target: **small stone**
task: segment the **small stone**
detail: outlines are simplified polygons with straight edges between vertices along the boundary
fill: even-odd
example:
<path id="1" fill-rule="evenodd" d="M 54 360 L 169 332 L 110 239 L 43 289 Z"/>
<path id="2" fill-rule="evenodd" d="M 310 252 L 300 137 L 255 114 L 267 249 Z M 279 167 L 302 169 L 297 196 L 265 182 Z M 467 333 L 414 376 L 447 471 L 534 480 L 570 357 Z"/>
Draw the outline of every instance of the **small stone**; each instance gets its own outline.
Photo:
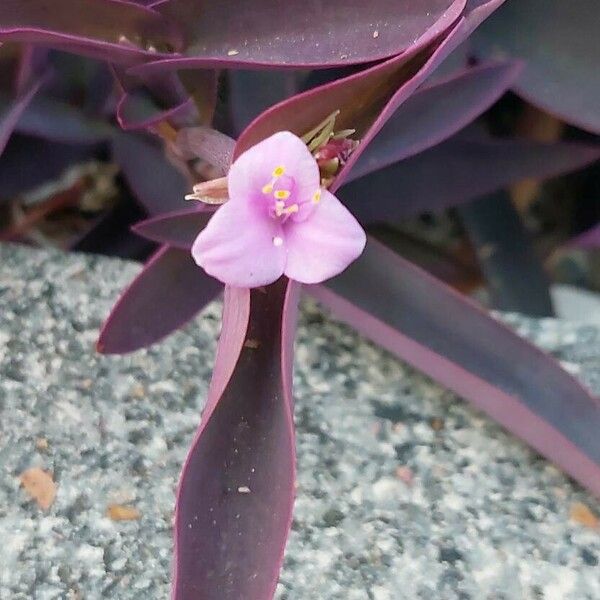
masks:
<path id="1" fill-rule="evenodd" d="M 439 417 L 435 417 L 430 420 L 430 424 L 431 428 L 435 431 L 440 431 L 444 428 L 445 424 L 445 423 L 443 419 Z"/>
<path id="2" fill-rule="evenodd" d="M 442 547 L 439 549 L 438 560 L 441 562 L 445 562 L 453 564 L 463 558 L 462 554 L 454 547 Z"/>
<path id="3" fill-rule="evenodd" d="M 230 49 L 227 53 L 228 56 L 235 56 L 239 54 L 239 51 L 234 49 Z"/>
<path id="4" fill-rule="evenodd" d="M 141 515 L 139 510 L 131 506 L 115 504 L 112 504 L 108 506 L 106 513 L 107 517 L 114 521 L 124 521 L 135 520 L 139 519 Z"/>
<path id="5" fill-rule="evenodd" d="M 45 451 L 47 450 L 49 446 L 48 441 L 46 438 L 42 437 L 36 439 L 35 446 L 37 450 L 41 451 Z"/>
<path id="6" fill-rule="evenodd" d="M 53 479 L 51 474 L 39 468 L 35 467 L 23 472 L 20 477 L 21 484 L 25 490 L 37 503 L 40 508 L 44 510 L 48 510 L 55 500 L 57 487 Z"/>
<path id="7" fill-rule="evenodd" d="M 341 523 L 344 520 L 345 516 L 343 512 L 336 508 L 332 508 L 323 513 L 323 520 L 324 524 L 328 527 L 335 527 Z"/>
<path id="8" fill-rule="evenodd" d="M 412 485 L 414 478 L 414 473 L 409 467 L 405 466 L 398 466 L 395 471 L 396 477 L 402 481 L 407 485 Z"/>
<path id="9" fill-rule="evenodd" d="M 599 563 L 598 556 L 587 548 L 582 548 L 580 555 L 585 564 L 592 566 L 597 566 Z"/>
<path id="10" fill-rule="evenodd" d="M 375 38 L 375 39 L 379 37 L 379 31 L 377 30 L 376 29 L 373 33 L 373 38 Z"/>
<path id="11" fill-rule="evenodd" d="M 240 486 L 239 488 L 238 486 L 237 492 L 243 494 L 248 494 L 252 492 L 248 486 Z"/>
<path id="12" fill-rule="evenodd" d="M 131 392 L 130 393 L 133 397 L 141 399 L 145 397 L 145 391 L 144 386 L 140 384 L 136 384 L 131 388 Z"/>

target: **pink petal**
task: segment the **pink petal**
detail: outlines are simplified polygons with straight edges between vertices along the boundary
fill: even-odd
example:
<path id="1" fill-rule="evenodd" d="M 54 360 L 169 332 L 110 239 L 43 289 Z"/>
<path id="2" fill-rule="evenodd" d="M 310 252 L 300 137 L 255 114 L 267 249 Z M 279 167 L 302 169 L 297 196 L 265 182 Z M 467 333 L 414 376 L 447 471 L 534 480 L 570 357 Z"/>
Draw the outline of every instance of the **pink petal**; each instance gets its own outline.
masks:
<path id="1" fill-rule="evenodd" d="M 317 163 L 302 140 L 290 132 L 284 131 L 273 135 L 241 154 L 233 164 L 228 175 L 229 194 L 231 199 L 235 201 L 243 200 L 248 201 L 261 195 L 262 188 L 272 180 L 274 170 L 280 166 L 284 167 L 286 176 L 294 177 L 299 198 L 304 201 L 309 200 L 319 187 L 320 179 Z"/>
<path id="2" fill-rule="evenodd" d="M 284 226 L 284 231 L 287 250 L 287 261 L 284 273 L 290 278 L 300 282 L 309 284 L 318 283 L 339 274 L 362 253 L 366 243 L 366 234 L 353 216 L 334 195 L 323 189 L 321 196 L 321 201 L 312 215 L 303 222 L 288 221 Z"/>
<path id="3" fill-rule="evenodd" d="M 210 275 L 228 285 L 236 287 L 255 287 L 275 282 L 283 273 L 285 262 L 285 251 L 283 245 L 277 246 L 272 242 L 275 237 L 282 237 L 281 227 L 279 223 L 254 210 L 248 203 L 229 201 L 218 209 L 205 228 L 197 237 L 192 248 L 192 255 L 197 264 L 203 268 Z"/>

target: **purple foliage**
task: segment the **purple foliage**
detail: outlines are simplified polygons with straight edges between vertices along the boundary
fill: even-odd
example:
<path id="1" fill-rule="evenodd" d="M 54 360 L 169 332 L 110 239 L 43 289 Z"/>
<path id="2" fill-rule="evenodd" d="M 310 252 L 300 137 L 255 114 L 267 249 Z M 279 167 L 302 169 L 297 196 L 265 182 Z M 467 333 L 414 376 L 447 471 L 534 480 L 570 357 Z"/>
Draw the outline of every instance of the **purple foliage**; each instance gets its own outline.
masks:
<path id="1" fill-rule="evenodd" d="M 160 245 L 114 307 L 99 336 L 98 351 L 123 354 L 153 344 L 185 324 L 222 292 L 223 285 L 196 266 L 190 254 L 192 243 L 213 217 L 215 206 L 184 204 L 193 185 L 214 179 L 222 183 L 234 159 L 276 133 L 288 130 L 300 138 L 334 113 L 335 131 L 352 131 L 319 147 L 319 167 L 331 160 L 335 166 L 325 181 L 364 226 L 454 207 L 527 178 L 547 178 L 585 166 L 600 157 L 600 147 L 594 141 L 543 143 L 529 140 L 494 138 L 472 123 L 511 87 L 524 97 L 592 131 L 598 131 L 597 77 L 592 77 L 594 29 L 581 8 L 565 10 L 559 0 L 509 0 L 466 45 L 472 33 L 504 0 L 352 0 L 341 4 L 323 0 L 306 2 L 162 0 L 83 0 L 74 12 L 68 0 L 5 0 L 0 8 L 0 42 L 26 44 L 9 85 L 0 98 L 0 151 L 7 149 L 0 167 L 0 193 L 22 191 L 6 171 L 35 150 L 52 173 L 90 153 L 104 153 L 117 163 L 139 210 L 149 217 L 133 227 L 135 233 Z M 295 461 L 291 369 L 299 283 L 279 274 L 266 286 L 253 289 L 225 286 L 222 330 L 206 407 L 181 475 L 176 506 L 173 600 L 268 600 L 274 592 L 291 521 L 294 496 Z M 497 322 L 484 311 L 371 237 L 364 255 L 337 278 L 305 290 L 362 333 L 458 393 L 599 495 L 600 463 L 596 434 L 600 421 L 600 404 L 555 362 Z M 39 46 L 110 62 L 83 83 L 85 102 L 56 68 L 50 92 L 39 94 L 48 55 Z M 598 246 L 597 227 L 573 242 L 580 247 Z M 462 43 L 455 68 L 446 63 L 443 76 L 433 79 L 436 69 Z M 323 69 L 319 85 L 297 93 L 309 79 L 307 69 Z M 472 56 L 495 57 L 493 61 L 467 65 Z M 579 54 L 563 59 L 576 40 Z M 548 38 L 555 25 L 566 34 Z M 107 90 L 106 74 L 114 78 L 114 87 Z"/>
<path id="2" fill-rule="evenodd" d="M 575 3 L 562 0 L 509 0 L 474 36 L 474 49 L 478 55 L 520 58 L 525 60 L 526 67 L 522 76 L 515 85 L 515 90 L 526 99 L 574 124 L 595 133 L 600 133 L 600 79 L 597 72 L 600 51 L 598 39 L 598 22 L 600 18 L 600 8 L 595 0 L 579 0 Z"/>

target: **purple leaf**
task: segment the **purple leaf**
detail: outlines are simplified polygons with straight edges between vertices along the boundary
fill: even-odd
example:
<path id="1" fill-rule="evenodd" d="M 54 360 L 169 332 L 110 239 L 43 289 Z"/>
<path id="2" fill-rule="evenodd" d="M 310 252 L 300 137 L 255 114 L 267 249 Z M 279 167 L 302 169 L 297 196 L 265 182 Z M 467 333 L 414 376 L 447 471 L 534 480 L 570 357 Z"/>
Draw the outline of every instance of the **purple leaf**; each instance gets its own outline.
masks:
<path id="1" fill-rule="evenodd" d="M 598 40 L 598 22 L 600 14 L 597 0 L 579 0 L 575 3 L 562 0 L 514 0 L 508 3 L 474 36 L 474 45 L 480 55 L 489 56 L 523 58 L 526 62 L 526 68 L 515 89 L 521 96 L 540 107 L 572 123 L 596 133 L 600 133 L 600 78 L 598 74 L 598 58 L 600 51 Z"/>
<path id="2" fill-rule="evenodd" d="M 177 51 L 181 46 L 180 34 L 169 20 L 152 10 L 132 3 L 119 0 L 78 0 L 75 7 L 71 0 L 3 0 L 0 4 L 0 41 L 32 42 L 114 62 L 131 62 L 146 57 L 156 58 L 161 53 Z"/>
<path id="3" fill-rule="evenodd" d="M 508 89 L 520 72 L 522 66 L 518 63 L 505 62 L 487 64 L 463 70 L 445 78 L 426 85 L 413 94 L 396 112 L 374 139 L 353 168 L 349 178 L 355 179 L 411 156 L 439 143 L 463 128 L 493 104 Z"/>
<path id="4" fill-rule="evenodd" d="M 360 144 L 338 174 L 332 186 L 332 192 L 340 186 L 361 154 L 400 105 L 406 101 L 453 49 L 464 40 L 481 21 L 503 1 L 493 0 L 485 3 L 477 2 L 469 3 L 466 13 L 447 31 L 452 21 L 441 20 L 435 27 L 429 30 L 403 54 L 348 77 L 317 87 L 278 104 L 258 117 L 241 135 L 236 146 L 235 156 L 278 131 L 287 130 L 301 136 L 334 111 L 341 111 L 336 121 L 337 129 L 356 129 L 354 138 L 360 140 Z M 462 8 L 461 3 L 455 2 L 453 10 Z M 357 103 L 356 98 L 362 98 L 363 102 Z M 443 41 L 438 40 L 444 32 Z"/>
<path id="5" fill-rule="evenodd" d="M 136 135 L 121 134 L 115 137 L 112 144 L 114 161 L 119 164 L 128 183 L 139 202 L 152 216 L 178 209 L 185 206 L 184 197 L 190 186 L 183 175 L 167 161 L 163 150 L 149 138 Z"/>
<path id="6" fill-rule="evenodd" d="M 430 211 L 438 211 L 495 191 L 529 177 L 540 179 L 556 176 L 582 167 L 600 158 L 600 147 L 587 144 L 564 142 L 549 144 L 517 139 L 493 139 L 461 133 L 434 148 L 352 182 L 341 190 L 339 195 L 357 218 L 363 223 L 392 221 Z"/>
<path id="7" fill-rule="evenodd" d="M 144 261 L 157 249 L 154 244 L 133 234 L 130 230 L 130 225 L 141 218 L 142 209 L 132 202 L 118 202 L 91 221 L 88 228 L 73 240 L 69 242 L 69 250 L 74 251 L 114 256 L 131 260 Z"/>
<path id="8" fill-rule="evenodd" d="M 541 261 L 534 249 L 530 235 L 508 192 L 501 191 L 462 205 L 457 208 L 462 224 L 473 246 L 487 283 L 487 289 L 490 299 L 489 305 L 496 310 L 518 312 L 534 316 L 545 317 L 554 315 L 548 280 Z"/>
<path id="9" fill-rule="evenodd" d="M 29 104 L 44 82 L 46 78 L 42 77 L 34 81 L 13 101 L 1 102 L 5 105 L 0 114 L 0 155 L 4 151 L 9 139 L 19 120 Z"/>
<path id="10" fill-rule="evenodd" d="M 20 44 L 20 56 L 14 77 L 13 86 L 16 94 L 22 93 L 33 80 L 42 75 L 45 70 L 53 71 L 48 65 L 48 50 L 37 47 L 31 44 Z"/>
<path id="11" fill-rule="evenodd" d="M 191 98 L 178 105 L 166 110 L 159 108 L 143 89 L 124 93 L 121 97 L 117 106 L 117 111 L 116 115 L 118 122 L 122 129 L 127 131 L 153 128 L 163 121 L 185 117 L 195 113 L 195 105 Z"/>
<path id="12" fill-rule="evenodd" d="M 173 248 L 164 247 L 157 251 L 119 299 L 102 329 L 97 345 L 98 351 L 106 354 L 131 352 L 155 343 L 185 324 L 218 295 L 222 288 L 222 284 L 208 276 L 193 262 L 189 252 Z"/>
<path id="13" fill-rule="evenodd" d="M 187 600 L 200 597 L 204 600 L 266 600 L 273 596 L 292 518 L 295 472 L 295 451 L 291 392 L 292 352 L 296 315 L 298 285 L 284 278 L 266 288 L 253 290 L 228 288 L 226 292 L 222 331 L 207 406 L 181 476 L 176 511 L 176 555 L 173 600 Z"/>
<path id="14" fill-rule="evenodd" d="M 297 72 L 264 71 L 233 70 L 228 72 L 229 92 L 229 104 L 234 131 L 236 135 L 240 133 L 260 114 L 275 104 L 297 93 L 299 86 L 299 77 Z"/>
<path id="15" fill-rule="evenodd" d="M 342 8 L 339 3 L 322 0 L 312 0 L 308 4 L 300 2 L 276 2 L 272 0 L 255 0 L 250 3 L 241 3 L 234 0 L 221 0 L 217 2 L 199 2 L 195 0 L 171 0 L 155 7 L 186 30 L 184 57 L 156 61 L 141 68 L 139 73 L 167 69 L 277 66 L 322 68 L 339 65 L 365 63 L 397 55 L 412 47 L 414 41 L 433 29 L 439 31 L 457 19 L 465 4 L 465 0 L 429 0 L 416 3 L 412 0 L 346 0 Z"/>
<path id="16" fill-rule="evenodd" d="M 18 134 L 12 136 L 0 160 L 0 201 L 11 199 L 17 195 L 31 190 L 38 186 L 58 178 L 69 166 L 86 161 L 93 157 L 94 150 L 93 146 L 87 146 L 67 144 L 61 144 Z"/>
<path id="17" fill-rule="evenodd" d="M 93 144 L 105 141 L 116 133 L 115 129 L 105 122 L 87 116 L 83 111 L 58 100 L 45 96 L 40 96 L 33 99 L 20 118 L 16 128 L 19 132 L 57 142 L 79 144 Z"/>
<path id="18" fill-rule="evenodd" d="M 206 225 L 214 212 L 214 207 L 206 206 L 178 211 L 163 216 L 159 216 L 142 221 L 133 226 L 132 230 L 139 235 L 153 241 L 189 251 L 195 239 L 199 233 Z"/>
<path id="19" fill-rule="evenodd" d="M 491 317 L 473 302 L 463 297 L 371 238 L 363 255 L 345 273 L 324 285 L 305 288 L 340 318 L 377 343 L 465 398 L 561 468 L 595 494 L 600 495 L 600 446 L 597 433 L 600 427 L 600 400 L 593 397 L 552 359 Z"/>
<path id="20" fill-rule="evenodd" d="M 115 67 L 114 72 L 121 87 L 122 95 L 117 108 L 117 118 L 121 127 L 127 130 L 144 128 L 151 129 L 165 119 L 175 124 L 177 128 L 188 126 L 194 123 L 210 123 L 214 113 L 217 94 L 217 75 L 215 71 L 205 70 L 190 71 L 179 74 L 171 72 L 146 75 L 140 78 L 131 77 L 121 69 Z"/>
<path id="21" fill-rule="evenodd" d="M 178 150 L 184 158 L 189 159 L 196 158 L 200 158 L 204 160 L 217 168 L 222 175 L 226 175 L 232 160 L 233 153 L 235 146 L 235 140 L 215 130 L 208 127 L 193 127 L 180 130 L 175 141 Z"/>
<path id="22" fill-rule="evenodd" d="M 582 233 L 573 239 L 567 246 L 578 248 L 587 249 L 595 249 L 600 248 L 600 223 L 590 229 Z"/>
<path id="23" fill-rule="evenodd" d="M 194 102 L 199 116 L 195 122 L 197 124 L 208 125 L 212 123 L 217 103 L 218 95 L 218 72 L 215 70 L 209 70 L 193 69 L 195 70 L 183 71 L 178 72 L 178 76 L 190 97 Z"/>

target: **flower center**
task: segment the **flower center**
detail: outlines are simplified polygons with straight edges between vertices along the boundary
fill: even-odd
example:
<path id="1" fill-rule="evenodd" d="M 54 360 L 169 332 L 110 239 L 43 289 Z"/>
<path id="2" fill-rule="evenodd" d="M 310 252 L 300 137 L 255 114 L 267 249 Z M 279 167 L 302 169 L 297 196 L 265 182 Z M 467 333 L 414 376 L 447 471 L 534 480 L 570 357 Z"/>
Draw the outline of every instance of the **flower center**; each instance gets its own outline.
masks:
<path id="1" fill-rule="evenodd" d="M 280 219 L 283 222 L 291 216 L 299 211 L 301 202 L 297 198 L 296 187 L 296 183 L 293 177 L 286 175 L 286 171 L 284 166 L 277 166 L 273 171 L 271 180 L 266 183 L 262 188 L 262 192 L 268 199 L 268 212 L 271 217 Z"/>

